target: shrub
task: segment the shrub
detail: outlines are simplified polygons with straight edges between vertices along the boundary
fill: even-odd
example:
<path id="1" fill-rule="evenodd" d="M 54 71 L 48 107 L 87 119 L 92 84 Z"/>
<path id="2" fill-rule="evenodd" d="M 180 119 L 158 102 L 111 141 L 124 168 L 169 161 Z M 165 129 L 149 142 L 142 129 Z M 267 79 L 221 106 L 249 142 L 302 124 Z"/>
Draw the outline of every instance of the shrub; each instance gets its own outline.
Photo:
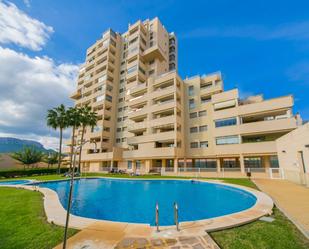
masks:
<path id="1" fill-rule="evenodd" d="M 35 169 L 17 170 L 0 171 L 0 178 L 6 178 L 21 177 L 26 176 L 41 175 L 54 174 L 58 173 L 58 169 L 54 168 L 35 168 Z M 60 171 L 60 173 L 64 173 L 68 171 L 68 168 L 61 168 Z"/>

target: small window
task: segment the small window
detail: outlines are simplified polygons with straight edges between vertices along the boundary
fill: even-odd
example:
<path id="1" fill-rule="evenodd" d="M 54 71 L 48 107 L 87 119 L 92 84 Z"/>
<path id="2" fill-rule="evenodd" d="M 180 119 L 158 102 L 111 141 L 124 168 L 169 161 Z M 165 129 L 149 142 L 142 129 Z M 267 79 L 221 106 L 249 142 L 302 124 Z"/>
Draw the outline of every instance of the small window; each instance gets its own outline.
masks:
<path id="1" fill-rule="evenodd" d="M 207 148 L 208 146 L 208 141 L 200 141 L 200 148 Z"/>
<path id="2" fill-rule="evenodd" d="M 217 145 L 232 144 L 239 144 L 239 138 L 236 134 L 235 136 L 231 136 L 221 137 L 216 138 L 216 143 Z"/>
<path id="3" fill-rule="evenodd" d="M 197 133 L 198 131 L 198 127 L 190 127 L 190 133 Z"/>
<path id="4" fill-rule="evenodd" d="M 189 96 L 193 96 L 194 94 L 194 87 L 192 84 L 190 87 L 189 85 L 188 92 Z"/>
<path id="5" fill-rule="evenodd" d="M 121 128 L 117 128 L 117 132 L 121 132 Z"/>
<path id="6" fill-rule="evenodd" d="M 198 148 L 198 142 L 191 142 L 190 145 L 191 148 Z"/>
<path id="7" fill-rule="evenodd" d="M 189 109 L 191 109 L 195 108 L 195 104 L 194 99 L 190 99 L 189 102 Z"/>
<path id="8" fill-rule="evenodd" d="M 204 132 L 208 130 L 208 126 L 206 125 L 201 125 L 203 126 L 199 126 L 199 132 Z"/>
<path id="9" fill-rule="evenodd" d="M 149 75 L 153 75 L 155 71 L 154 70 L 150 70 L 149 73 Z"/>
<path id="10" fill-rule="evenodd" d="M 194 113 L 190 113 L 190 118 L 193 119 L 191 118 L 196 118 L 197 116 L 197 112 L 192 112 Z"/>
<path id="11" fill-rule="evenodd" d="M 121 142 L 120 138 L 117 138 L 116 141 L 116 143 L 120 143 Z"/>
<path id="12" fill-rule="evenodd" d="M 207 111 L 205 110 L 201 111 L 199 111 L 198 115 L 199 113 L 199 117 L 207 116 Z"/>
<path id="13" fill-rule="evenodd" d="M 215 120 L 215 126 L 216 128 L 221 127 L 228 126 L 232 126 L 237 124 L 237 120 L 236 117 L 231 118 L 219 120 Z"/>

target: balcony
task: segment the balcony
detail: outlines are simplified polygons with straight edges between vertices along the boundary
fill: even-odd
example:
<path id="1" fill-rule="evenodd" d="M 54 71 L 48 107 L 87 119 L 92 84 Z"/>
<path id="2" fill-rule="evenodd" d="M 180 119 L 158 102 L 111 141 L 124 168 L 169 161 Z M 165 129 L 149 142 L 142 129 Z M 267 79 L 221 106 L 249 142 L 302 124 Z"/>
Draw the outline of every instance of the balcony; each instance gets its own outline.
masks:
<path id="1" fill-rule="evenodd" d="M 141 116 L 146 116 L 148 113 L 148 111 L 146 107 L 141 108 L 136 110 L 133 110 L 128 112 L 128 117 L 129 119 L 133 119 L 137 118 Z"/>
<path id="2" fill-rule="evenodd" d="M 150 61 L 157 58 L 161 61 L 164 60 L 166 60 L 164 53 L 160 46 L 157 44 L 154 45 L 147 49 L 143 52 L 143 57 L 146 61 Z"/>
<path id="3" fill-rule="evenodd" d="M 147 150 L 147 149 L 132 150 L 130 151 L 123 151 L 123 157 L 127 159 L 136 159 L 155 158 L 173 158 L 183 156 L 181 155 L 181 151 L 179 148 L 169 147 L 163 147 L 161 148 L 152 148 Z"/>
<path id="4" fill-rule="evenodd" d="M 215 153 L 218 155 L 235 155 L 244 154 L 248 155 L 275 154 L 277 153 L 276 145 L 276 141 L 269 141 L 265 142 L 248 143 L 238 144 L 218 145 L 215 146 Z"/>
<path id="5" fill-rule="evenodd" d="M 156 99 L 157 98 L 166 96 L 170 95 L 174 93 L 178 90 L 178 91 L 180 90 L 173 85 L 165 88 L 159 88 L 152 92 L 151 95 L 152 99 Z"/>
<path id="6" fill-rule="evenodd" d="M 127 143 L 130 144 L 137 144 L 150 142 L 163 141 L 161 142 L 166 141 L 173 140 L 176 138 L 177 132 L 178 131 L 170 131 L 166 132 L 156 133 L 146 135 L 131 137 L 127 138 Z"/>
<path id="7" fill-rule="evenodd" d="M 82 96 L 82 95 L 81 91 L 75 91 L 74 93 L 70 95 L 70 98 L 73 99 L 77 100 L 81 98 Z"/>
<path id="8" fill-rule="evenodd" d="M 271 99 L 260 102 L 247 104 L 241 105 L 238 107 L 239 113 L 239 115 L 243 115 L 253 113 L 259 113 L 264 112 L 277 110 L 281 109 L 290 108 L 293 106 L 293 97 L 291 96 L 285 96 L 287 97 L 283 97 Z"/>
<path id="9" fill-rule="evenodd" d="M 176 123 L 176 115 L 169 115 L 171 116 L 167 116 L 151 120 L 151 124 L 150 122 L 151 127 L 161 127 L 169 124 L 173 124 Z"/>
<path id="10" fill-rule="evenodd" d="M 200 88 L 200 95 L 202 96 L 211 94 L 221 92 L 223 91 L 223 87 L 222 82 L 220 82 L 213 84 L 204 86 Z"/>
<path id="11" fill-rule="evenodd" d="M 133 84 L 133 83 L 131 84 L 135 86 L 131 87 L 130 86 L 129 93 L 131 94 L 135 94 L 139 92 L 144 91 L 147 89 L 147 84 L 145 83 L 141 83 L 140 82 Z"/>

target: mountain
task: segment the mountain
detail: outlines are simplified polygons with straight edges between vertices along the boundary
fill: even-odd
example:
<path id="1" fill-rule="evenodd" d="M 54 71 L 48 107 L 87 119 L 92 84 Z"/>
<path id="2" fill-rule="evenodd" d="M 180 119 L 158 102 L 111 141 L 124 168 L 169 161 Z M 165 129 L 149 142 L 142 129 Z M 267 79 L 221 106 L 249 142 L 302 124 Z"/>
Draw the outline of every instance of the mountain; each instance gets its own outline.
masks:
<path id="1" fill-rule="evenodd" d="M 0 137 L 0 153 L 9 153 L 19 151 L 28 146 L 29 147 L 34 147 L 39 150 L 43 152 L 51 152 L 54 150 L 49 150 L 45 148 L 44 147 L 41 143 L 35 141 L 29 140 L 25 140 L 9 137 Z"/>

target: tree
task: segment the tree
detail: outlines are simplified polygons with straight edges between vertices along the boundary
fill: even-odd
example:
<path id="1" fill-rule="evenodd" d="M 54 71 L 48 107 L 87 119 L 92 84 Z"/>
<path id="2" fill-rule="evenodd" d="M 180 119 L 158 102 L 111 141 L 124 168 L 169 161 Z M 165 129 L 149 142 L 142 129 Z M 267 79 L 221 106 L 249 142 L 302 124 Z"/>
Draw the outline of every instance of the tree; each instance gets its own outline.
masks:
<path id="1" fill-rule="evenodd" d="M 70 149 L 70 172 L 72 172 L 73 164 L 73 157 L 75 142 L 75 133 L 76 129 L 80 126 L 81 122 L 81 109 L 73 107 L 70 107 L 67 112 L 68 124 L 69 127 L 72 127 L 72 133 Z"/>
<path id="2" fill-rule="evenodd" d="M 82 129 L 81 140 L 81 144 L 79 150 L 78 168 L 78 172 L 81 172 L 81 156 L 82 148 L 84 140 L 84 134 L 87 126 L 90 126 L 92 129 L 97 123 L 97 115 L 96 113 L 91 111 L 91 107 L 87 106 L 83 106 L 85 107 L 80 108 L 80 112 L 81 116 L 80 118 Z"/>
<path id="3" fill-rule="evenodd" d="M 59 136 L 59 144 L 58 163 L 58 173 L 60 173 L 61 160 L 62 152 L 63 128 L 64 129 L 68 127 L 68 117 L 66 109 L 64 105 L 62 103 L 60 106 L 52 109 L 48 110 L 47 115 L 47 125 L 55 130 L 59 128 L 60 133 Z"/>
<path id="4" fill-rule="evenodd" d="M 59 159 L 59 153 L 55 152 L 47 154 L 46 153 L 44 160 L 48 165 L 48 167 L 53 165 L 57 163 L 58 163 Z"/>
<path id="5" fill-rule="evenodd" d="M 13 158 L 23 163 L 24 167 L 24 170 L 26 165 L 29 166 L 42 161 L 44 155 L 43 152 L 42 152 L 38 150 L 33 147 L 25 147 L 20 151 L 16 152 L 11 155 L 12 157 Z"/>

